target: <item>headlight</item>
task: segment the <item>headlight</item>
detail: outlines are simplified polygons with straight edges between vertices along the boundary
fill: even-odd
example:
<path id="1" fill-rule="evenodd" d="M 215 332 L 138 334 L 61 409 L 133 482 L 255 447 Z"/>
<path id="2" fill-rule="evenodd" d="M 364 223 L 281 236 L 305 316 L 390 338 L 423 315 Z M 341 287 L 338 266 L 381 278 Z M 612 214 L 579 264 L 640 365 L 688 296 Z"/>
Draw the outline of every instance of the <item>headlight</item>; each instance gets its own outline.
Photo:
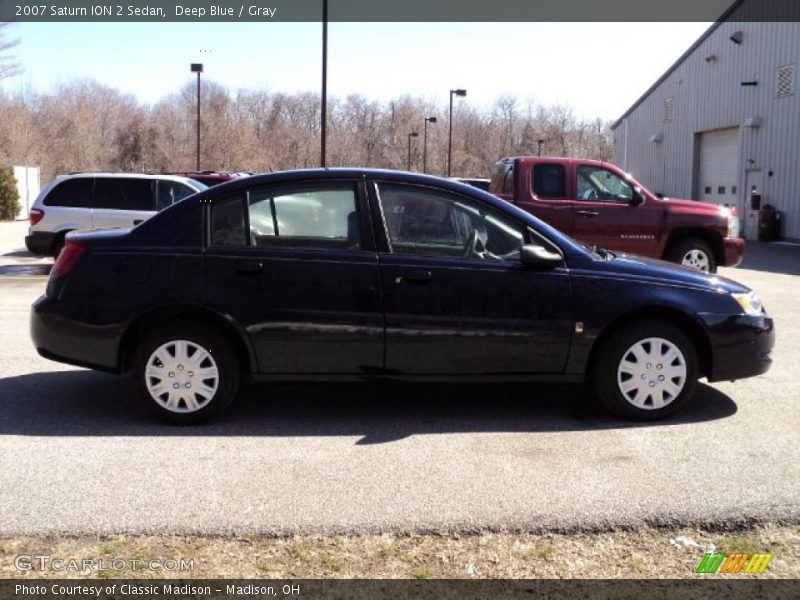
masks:
<path id="1" fill-rule="evenodd" d="M 738 237 L 739 233 L 739 228 L 740 226 L 738 217 L 734 215 L 728 215 L 727 222 L 727 237 Z"/>
<path id="2" fill-rule="evenodd" d="M 749 315 L 758 316 L 765 314 L 765 312 L 761 302 L 755 293 L 751 291 L 747 293 L 731 293 L 732 296 L 737 302 L 745 313 Z"/>

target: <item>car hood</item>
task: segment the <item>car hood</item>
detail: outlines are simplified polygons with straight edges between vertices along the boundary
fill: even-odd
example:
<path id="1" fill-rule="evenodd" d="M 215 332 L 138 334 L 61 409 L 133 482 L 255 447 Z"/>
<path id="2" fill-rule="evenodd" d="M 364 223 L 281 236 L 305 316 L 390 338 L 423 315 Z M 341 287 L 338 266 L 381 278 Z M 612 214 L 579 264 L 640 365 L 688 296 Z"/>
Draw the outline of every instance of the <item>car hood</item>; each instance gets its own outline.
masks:
<path id="1" fill-rule="evenodd" d="M 746 292 L 751 291 L 746 286 L 727 278 L 714 274 L 707 274 L 691 268 L 660 260 L 633 255 L 623 254 L 616 254 L 604 261 L 597 261 L 601 270 L 650 282 L 684 286 L 699 289 L 722 292 Z"/>
<path id="2" fill-rule="evenodd" d="M 714 214 L 720 214 L 726 207 L 711 203 L 688 199 L 666 197 L 662 199 L 669 203 L 670 207 L 688 209 L 694 211 L 702 210 Z"/>

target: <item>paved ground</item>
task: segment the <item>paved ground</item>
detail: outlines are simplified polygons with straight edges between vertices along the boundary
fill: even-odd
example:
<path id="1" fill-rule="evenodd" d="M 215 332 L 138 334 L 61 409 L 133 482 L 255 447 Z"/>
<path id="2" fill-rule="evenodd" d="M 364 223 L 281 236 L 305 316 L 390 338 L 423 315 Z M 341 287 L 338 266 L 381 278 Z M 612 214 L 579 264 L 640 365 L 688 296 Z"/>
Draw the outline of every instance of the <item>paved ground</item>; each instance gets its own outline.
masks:
<path id="1" fill-rule="evenodd" d="M 620 422 L 594 409 L 584 388 L 564 386 L 381 387 L 372 385 L 300 385 L 260 386 L 246 395 L 225 421 L 202 428 L 172 428 L 155 423 L 136 401 L 127 380 L 49 362 L 37 356 L 27 335 L 27 307 L 44 288 L 44 278 L 0 276 L 0 534 L 163 532 L 240 533 L 340 532 L 510 529 L 586 529 L 649 524 L 734 524 L 755 520 L 800 522 L 800 464 L 797 437 L 800 426 L 796 373 L 800 358 L 800 326 L 793 314 L 800 302 L 800 279 L 792 272 L 800 262 L 799 247 L 752 245 L 748 259 L 754 268 L 725 271 L 756 289 L 778 322 L 777 362 L 767 375 L 741 382 L 700 385 L 696 404 L 676 419 L 650 426 Z"/>

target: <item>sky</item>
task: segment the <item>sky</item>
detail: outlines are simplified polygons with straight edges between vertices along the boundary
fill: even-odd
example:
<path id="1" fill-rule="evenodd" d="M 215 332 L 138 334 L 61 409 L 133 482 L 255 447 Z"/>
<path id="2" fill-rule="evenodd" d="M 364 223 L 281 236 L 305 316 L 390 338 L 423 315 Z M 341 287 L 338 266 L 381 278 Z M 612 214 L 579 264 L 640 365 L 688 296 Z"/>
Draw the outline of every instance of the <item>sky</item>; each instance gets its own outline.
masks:
<path id="1" fill-rule="evenodd" d="M 468 92 L 464 101 L 485 109 L 504 93 L 515 97 L 524 105 L 528 100 L 545 105 L 560 103 L 571 106 L 578 118 L 615 120 L 648 89 L 711 24 L 707 23 L 329 23 L 328 95 L 343 98 L 352 93 L 381 102 L 407 94 L 447 107 L 450 89 L 463 88 Z M 10 34 L 20 41 L 15 51 L 23 74 L 0 82 L 0 90 L 12 92 L 24 87 L 44 93 L 75 79 L 89 78 L 134 96 L 150 105 L 195 80 L 188 66 L 193 62 L 204 63 L 204 78 L 234 89 L 267 89 L 273 92 L 319 92 L 321 77 L 321 27 L 320 23 L 27 23 L 15 24 Z"/>

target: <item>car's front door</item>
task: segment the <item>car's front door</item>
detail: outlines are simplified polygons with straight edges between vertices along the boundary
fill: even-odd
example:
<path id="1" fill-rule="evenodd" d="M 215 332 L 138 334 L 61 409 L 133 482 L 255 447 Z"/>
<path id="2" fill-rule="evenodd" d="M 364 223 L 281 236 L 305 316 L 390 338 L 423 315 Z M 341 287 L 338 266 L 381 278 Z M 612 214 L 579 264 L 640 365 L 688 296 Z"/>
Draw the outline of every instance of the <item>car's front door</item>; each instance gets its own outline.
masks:
<path id="1" fill-rule="evenodd" d="M 320 181 L 302 184 L 276 184 L 235 194 L 210 206 L 209 242 L 205 254 L 206 299 L 211 306 L 230 316 L 245 329 L 255 349 L 259 372 L 267 374 L 347 374 L 372 373 L 383 366 L 384 336 L 378 260 L 366 211 L 363 183 L 352 181 Z"/>
<path id="2" fill-rule="evenodd" d="M 606 168 L 589 164 L 578 164 L 576 168 L 576 190 L 578 201 L 576 208 L 575 237 L 582 241 L 605 248 L 628 253 L 651 256 L 655 253 L 656 236 L 662 211 L 657 207 L 647 203 L 639 204 L 633 202 L 635 192 L 632 185 L 616 173 Z"/>
<path id="3" fill-rule="evenodd" d="M 379 182 L 372 187 L 374 204 L 382 213 L 388 251 L 380 254 L 380 266 L 385 300 L 386 326 L 386 369 L 391 372 L 413 375 L 474 375 L 552 373 L 562 373 L 568 352 L 571 329 L 571 300 L 569 276 L 565 268 L 538 270 L 525 268 L 520 261 L 520 247 L 534 234 L 521 223 L 472 197 L 414 185 Z"/>

